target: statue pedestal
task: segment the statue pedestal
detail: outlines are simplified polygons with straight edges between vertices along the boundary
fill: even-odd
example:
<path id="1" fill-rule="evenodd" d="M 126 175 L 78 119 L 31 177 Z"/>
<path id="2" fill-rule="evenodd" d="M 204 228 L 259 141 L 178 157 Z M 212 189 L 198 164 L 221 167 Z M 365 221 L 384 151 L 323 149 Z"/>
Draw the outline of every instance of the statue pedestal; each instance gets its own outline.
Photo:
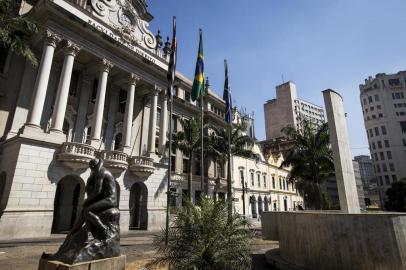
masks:
<path id="1" fill-rule="evenodd" d="M 97 260 L 81 263 L 71 265 L 65 264 L 61 262 L 55 261 L 49 261 L 45 259 L 40 259 L 38 270 L 86 270 L 90 269 L 95 270 L 125 270 L 126 262 L 126 258 L 125 254 L 120 256 L 106 259 Z"/>

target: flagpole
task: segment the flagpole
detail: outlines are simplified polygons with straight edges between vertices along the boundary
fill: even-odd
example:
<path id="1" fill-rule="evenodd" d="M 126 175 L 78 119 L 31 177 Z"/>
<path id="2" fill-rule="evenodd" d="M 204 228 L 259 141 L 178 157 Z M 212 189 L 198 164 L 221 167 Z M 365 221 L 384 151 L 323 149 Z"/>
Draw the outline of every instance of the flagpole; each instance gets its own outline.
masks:
<path id="1" fill-rule="evenodd" d="M 173 90 L 175 78 L 176 70 L 176 57 L 177 51 L 176 28 L 176 18 L 174 15 L 173 20 L 173 32 L 172 49 L 168 68 L 168 72 L 167 77 L 169 82 L 167 96 L 170 98 L 168 99 L 169 105 L 169 138 L 168 157 L 167 180 L 167 195 L 166 216 L 165 239 L 165 245 L 168 246 L 169 238 L 169 211 L 171 195 L 170 191 L 171 179 L 171 173 L 172 161 L 171 157 L 172 151 L 172 125 L 173 103 Z"/>
<path id="2" fill-rule="evenodd" d="M 167 175 L 168 173 L 167 180 L 167 199 L 166 220 L 166 228 L 165 243 L 166 247 L 168 245 L 169 237 L 169 205 L 171 193 L 170 195 L 171 174 L 171 165 L 172 161 L 171 157 L 172 149 L 172 124 L 173 104 L 173 99 L 172 95 L 171 95 L 168 100 L 169 104 L 169 136 L 168 141 L 169 139 L 169 143 L 168 152 L 169 150 L 168 157 L 168 164 Z M 172 94 L 173 92 L 173 85 L 170 86 L 171 90 L 170 90 Z"/>
<path id="3" fill-rule="evenodd" d="M 231 221 L 232 219 L 232 200 L 233 202 L 232 193 L 232 189 L 231 184 L 232 186 L 231 171 L 231 143 L 232 115 L 232 109 L 231 100 L 228 77 L 228 69 L 227 60 L 224 60 L 225 76 L 226 76 L 225 81 L 225 86 L 224 93 L 225 94 L 227 94 L 226 99 L 226 120 L 227 124 L 228 144 L 228 149 L 227 157 L 228 155 L 227 174 L 227 196 L 228 216 L 228 220 Z M 226 98 L 225 97 L 223 94 L 223 98 Z"/>
<path id="4" fill-rule="evenodd" d="M 204 173 L 204 141 L 203 143 L 204 136 L 203 132 L 204 124 L 204 106 L 203 102 L 204 102 L 203 98 L 204 94 L 204 87 L 203 85 L 203 90 L 200 98 L 201 108 L 201 138 L 200 136 L 201 142 L 201 158 L 200 162 L 201 172 L 201 190 L 205 196 L 207 194 L 204 183 L 205 174 Z"/>

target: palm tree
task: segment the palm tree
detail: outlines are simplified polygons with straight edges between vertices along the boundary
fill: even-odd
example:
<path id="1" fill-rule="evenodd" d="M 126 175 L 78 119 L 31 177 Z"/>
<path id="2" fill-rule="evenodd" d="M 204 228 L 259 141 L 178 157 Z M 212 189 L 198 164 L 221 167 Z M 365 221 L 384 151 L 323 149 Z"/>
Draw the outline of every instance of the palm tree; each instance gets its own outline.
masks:
<path id="1" fill-rule="evenodd" d="M 194 159 L 196 154 L 200 153 L 201 145 L 200 133 L 201 125 L 201 118 L 192 118 L 188 120 L 180 119 L 180 122 L 184 130 L 173 134 L 172 137 L 172 145 L 173 149 L 177 149 L 183 152 L 183 156 L 184 155 L 189 157 L 187 172 L 188 172 L 188 196 L 189 200 L 192 200 L 192 189 L 193 165 Z M 205 173 L 201 172 L 202 178 Z"/>
<path id="2" fill-rule="evenodd" d="M 0 43 L 3 47 L 8 48 L 15 53 L 23 57 L 30 62 L 35 66 L 38 64 L 37 58 L 31 49 L 30 37 L 34 34 L 38 32 L 38 26 L 36 22 L 30 16 L 24 15 L 20 16 L 18 13 L 20 6 L 20 1 L 12 0 L 0 0 Z"/>
<path id="3" fill-rule="evenodd" d="M 246 270 L 251 269 L 250 247 L 253 234 L 247 221 L 237 214 L 233 215 L 230 222 L 227 217 L 227 205 L 221 201 L 217 201 L 207 198 L 202 198 L 200 206 L 196 206 L 187 200 L 185 207 L 177 209 L 172 221 L 169 231 L 169 238 L 168 245 L 165 245 L 165 240 L 166 230 L 163 230 L 160 234 L 156 236 L 154 243 L 157 249 L 157 257 L 145 267 L 148 269 L 155 269 L 152 267 L 169 265 L 170 269 L 183 270 Z"/>
<path id="4" fill-rule="evenodd" d="M 322 209 L 323 193 L 321 186 L 327 177 L 334 175 L 334 164 L 329 139 L 328 127 L 327 122 L 320 126 L 316 126 L 304 118 L 301 122 L 301 129 L 298 130 L 293 127 L 287 127 L 281 130 L 286 136 L 294 142 L 294 146 L 286 158 L 282 163 L 280 167 L 286 167 L 290 166 L 291 170 L 288 176 L 288 181 L 295 184 L 298 191 L 304 198 L 307 208 L 314 209 Z"/>
<path id="5" fill-rule="evenodd" d="M 387 211 L 406 212 L 406 179 L 402 178 L 400 181 L 394 182 L 392 183 L 390 188 L 386 191 L 387 199 L 385 203 L 385 207 Z"/>
<path id="6" fill-rule="evenodd" d="M 254 142 L 252 138 L 245 134 L 246 128 L 246 123 L 236 125 L 232 125 L 230 133 L 229 126 L 227 129 L 211 125 L 210 128 L 213 131 L 210 137 L 210 142 L 207 147 L 209 155 L 215 159 L 224 162 L 228 160 L 229 142 L 230 144 L 230 151 L 231 155 L 246 157 L 253 157 L 254 155 L 251 148 Z M 230 162 L 227 162 L 227 198 L 229 214 L 229 217 L 231 217 L 232 211 L 232 197 L 231 184 L 231 166 Z M 229 134 L 231 135 L 229 139 Z"/>

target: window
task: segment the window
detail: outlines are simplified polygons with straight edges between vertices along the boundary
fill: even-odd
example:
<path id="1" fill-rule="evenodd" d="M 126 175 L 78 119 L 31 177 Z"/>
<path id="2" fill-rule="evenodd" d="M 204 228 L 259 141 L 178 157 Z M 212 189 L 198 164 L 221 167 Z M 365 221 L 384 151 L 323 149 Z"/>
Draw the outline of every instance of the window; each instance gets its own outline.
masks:
<path id="1" fill-rule="evenodd" d="M 381 109 L 381 105 L 377 105 L 377 110 L 380 110 Z"/>
<path id="2" fill-rule="evenodd" d="M 282 189 L 283 188 L 282 185 L 282 180 L 280 176 L 279 181 L 279 188 Z"/>
<path id="3" fill-rule="evenodd" d="M 390 184 L 390 180 L 388 175 L 383 176 L 385 177 L 385 185 L 389 186 Z"/>
<path id="4" fill-rule="evenodd" d="M 186 101 L 190 102 L 191 98 L 191 96 L 190 92 L 186 91 L 185 92 L 185 101 Z"/>
<path id="5" fill-rule="evenodd" d="M 371 129 L 369 129 L 369 134 L 371 139 L 373 136 L 373 130 Z"/>
<path id="6" fill-rule="evenodd" d="M 261 187 L 261 183 L 260 174 L 257 174 L 257 181 L 258 187 Z"/>
<path id="7" fill-rule="evenodd" d="M 240 170 L 240 182 L 242 186 L 245 184 L 244 181 L 244 171 L 242 170 Z"/>
<path id="8" fill-rule="evenodd" d="M 379 173 L 381 172 L 379 164 L 376 164 L 376 172 Z"/>
<path id="9" fill-rule="evenodd" d="M 126 102 L 127 92 L 122 89 L 120 89 L 119 96 L 119 112 L 121 113 L 125 113 Z"/>
<path id="10" fill-rule="evenodd" d="M 160 124 L 161 114 L 161 108 L 157 108 L 156 124 L 156 128 L 157 126 L 159 129 Z"/>
<path id="11" fill-rule="evenodd" d="M 95 78 L 93 82 L 93 86 L 91 98 L 91 102 L 94 103 L 95 103 L 97 96 L 98 83 L 98 79 Z"/>
<path id="12" fill-rule="evenodd" d="M 381 114 L 380 112 L 378 115 L 378 118 L 382 118 L 383 116 L 382 112 Z"/>
<path id="13" fill-rule="evenodd" d="M 382 176 L 379 176 L 379 182 L 380 186 L 383 186 L 383 181 Z"/>
<path id="14" fill-rule="evenodd" d="M 396 175 L 392 175 L 392 181 L 395 182 L 397 181 L 397 176 Z"/>
<path id="15" fill-rule="evenodd" d="M 178 125 L 177 117 L 176 115 L 172 115 L 172 130 L 173 132 L 177 132 L 178 128 L 177 123 Z"/>
<path id="16" fill-rule="evenodd" d="M 406 133 L 406 121 L 400 121 L 400 123 L 399 121 L 402 133 Z"/>
<path id="17" fill-rule="evenodd" d="M 266 175 L 263 175 L 263 184 L 264 188 L 267 188 L 267 179 Z"/>
<path id="18" fill-rule="evenodd" d="M 395 171 L 395 167 L 393 163 L 389 163 L 389 168 L 391 172 L 394 172 Z"/>
<path id="19" fill-rule="evenodd" d="M 386 127 L 385 126 L 381 126 L 381 130 L 383 135 L 386 135 L 387 133 Z"/>
<path id="20" fill-rule="evenodd" d="M 374 157 L 375 161 L 378 161 L 378 157 L 377 153 L 374 153 Z"/>
<path id="21" fill-rule="evenodd" d="M 382 166 L 382 170 L 383 172 L 387 172 L 387 167 L 385 163 L 383 163 Z"/>
<path id="22" fill-rule="evenodd" d="M 372 103 L 373 101 L 372 96 L 369 96 L 368 99 L 369 103 Z"/>
<path id="23" fill-rule="evenodd" d="M 217 177 L 222 178 L 224 178 L 225 177 L 224 172 L 224 163 L 220 162 L 222 161 L 218 161 L 216 162 L 217 170 Z"/>
<path id="24" fill-rule="evenodd" d="M 372 149 L 375 150 L 376 149 L 376 145 L 375 142 L 372 142 Z"/>
<path id="25" fill-rule="evenodd" d="M 382 160 L 385 160 L 384 153 L 383 152 L 379 152 L 380 156 L 381 161 Z"/>
<path id="26" fill-rule="evenodd" d="M 363 100 L 363 104 L 366 105 L 367 103 L 367 101 L 365 97 Z"/>
<path id="27" fill-rule="evenodd" d="M 396 79 L 389 79 L 388 82 L 390 86 L 398 86 L 400 85 L 400 81 L 397 77 Z"/>
<path id="28" fill-rule="evenodd" d="M 286 181 L 287 180 L 283 179 L 283 190 L 286 190 Z"/>
<path id="29" fill-rule="evenodd" d="M 183 157 L 183 164 L 182 162 L 183 173 L 188 173 L 188 168 L 189 158 L 184 156 Z"/>
<path id="30" fill-rule="evenodd" d="M 275 189 L 276 189 L 275 176 L 272 176 L 272 188 Z"/>
<path id="31" fill-rule="evenodd" d="M 376 94 L 374 96 L 375 101 L 379 101 L 379 96 L 380 95 Z"/>
<path id="32" fill-rule="evenodd" d="M 77 70 L 73 70 L 71 77 L 71 82 L 69 88 L 69 95 L 72 96 L 76 97 L 77 96 L 77 92 L 79 81 L 80 72 Z"/>
<path id="33" fill-rule="evenodd" d="M 380 135 L 379 130 L 379 128 L 377 127 L 375 127 L 375 135 L 378 136 Z"/>
<path id="34" fill-rule="evenodd" d="M 370 111 L 374 111 L 374 107 L 372 105 L 370 108 Z"/>
<path id="35" fill-rule="evenodd" d="M 380 141 L 377 142 L 378 148 L 379 149 L 383 148 L 382 147 L 382 142 Z"/>
<path id="36" fill-rule="evenodd" d="M 390 147 L 389 140 L 384 140 L 385 147 L 389 148 Z"/>
<path id="37" fill-rule="evenodd" d="M 391 151 L 387 151 L 387 157 L 389 161 L 390 159 L 391 161 L 392 157 Z"/>
<path id="38" fill-rule="evenodd" d="M 250 175 L 251 175 L 251 186 L 254 186 L 255 185 L 254 180 L 254 174 L 252 171 Z"/>

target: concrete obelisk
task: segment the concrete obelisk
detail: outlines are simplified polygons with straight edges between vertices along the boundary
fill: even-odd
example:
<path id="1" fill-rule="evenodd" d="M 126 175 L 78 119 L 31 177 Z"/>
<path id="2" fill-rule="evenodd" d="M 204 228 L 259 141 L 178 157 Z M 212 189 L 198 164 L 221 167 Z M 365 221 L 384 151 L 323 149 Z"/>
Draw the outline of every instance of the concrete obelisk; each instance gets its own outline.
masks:
<path id="1" fill-rule="evenodd" d="M 348 132 L 345 113 L 343 103 L 343 99 L 340 94 L 330 89 L 326 89 L 323 93 L 327 116 L 331 143 L 334 161 L 336 178 L 340 203 L 341 211 L 347 213 L 360 213 L 360 208 L 353 167 L 351 154 L 350 150 Z"/>

